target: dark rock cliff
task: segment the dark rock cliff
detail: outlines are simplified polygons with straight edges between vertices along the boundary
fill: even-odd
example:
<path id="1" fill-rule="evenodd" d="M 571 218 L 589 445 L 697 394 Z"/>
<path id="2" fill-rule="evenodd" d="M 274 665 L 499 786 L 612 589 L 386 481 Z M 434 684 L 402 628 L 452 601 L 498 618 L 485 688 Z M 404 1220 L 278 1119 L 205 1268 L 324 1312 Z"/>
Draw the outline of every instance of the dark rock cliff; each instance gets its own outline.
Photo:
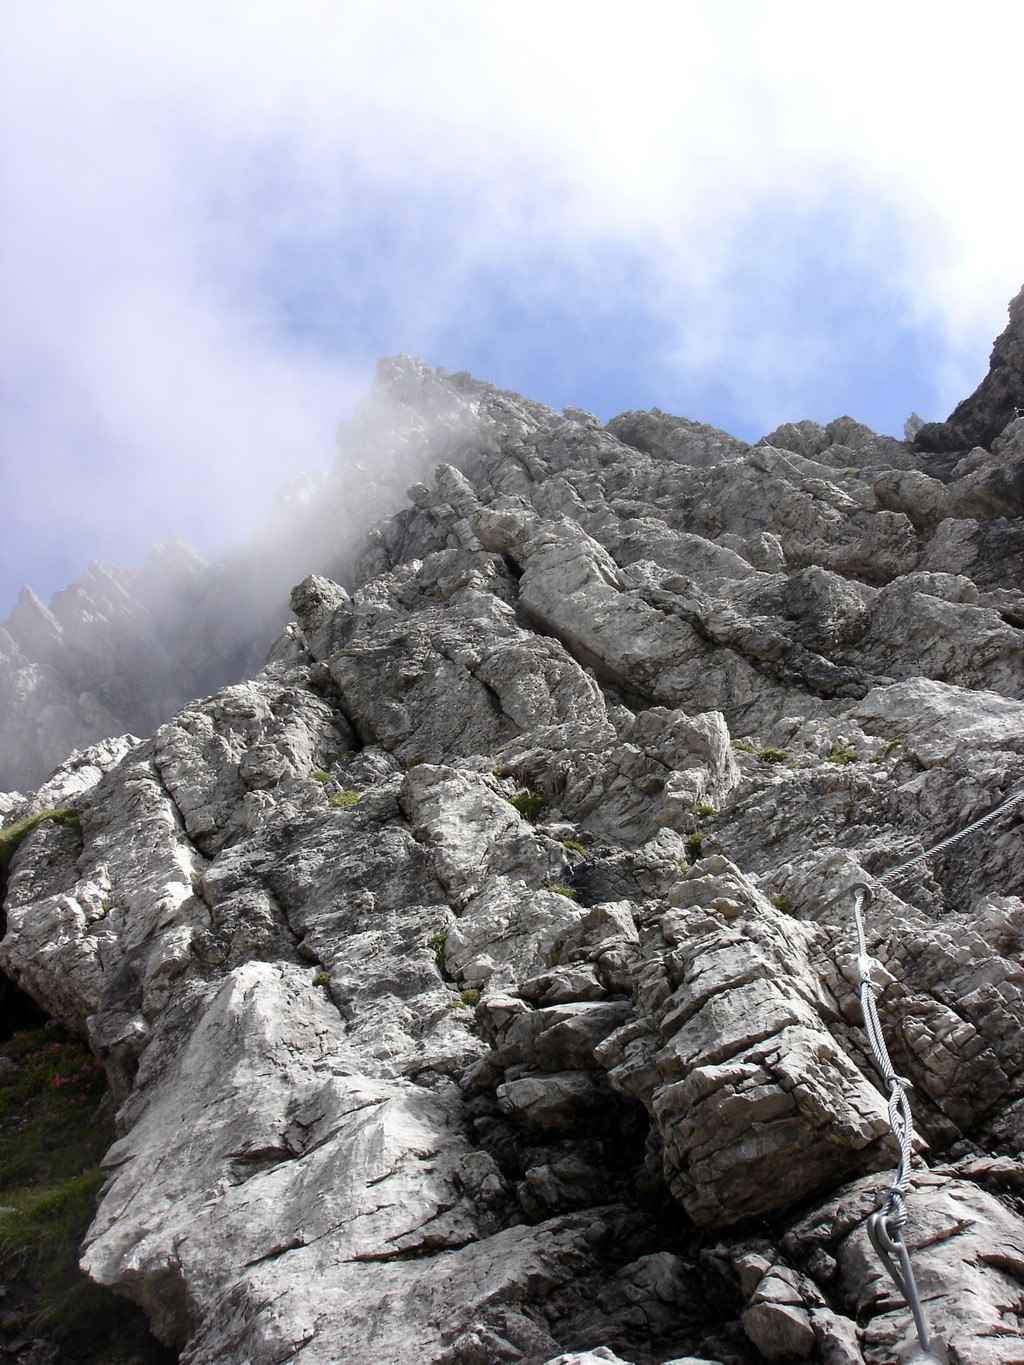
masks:
<path id="1" fill-rule="evenodd" d="M 1017 415 L 1024 415 L 1024 288 L 1009 304 L 1009 325 L 996 340 L 991 354 L 989 372 L 972 395 L 958 404 L 945 422 L 925 424 L 915 435 L 915 445 L 924 452 L 945 452 L 964 450 L 979 446 L 990 450 L 993 442 Z"/>

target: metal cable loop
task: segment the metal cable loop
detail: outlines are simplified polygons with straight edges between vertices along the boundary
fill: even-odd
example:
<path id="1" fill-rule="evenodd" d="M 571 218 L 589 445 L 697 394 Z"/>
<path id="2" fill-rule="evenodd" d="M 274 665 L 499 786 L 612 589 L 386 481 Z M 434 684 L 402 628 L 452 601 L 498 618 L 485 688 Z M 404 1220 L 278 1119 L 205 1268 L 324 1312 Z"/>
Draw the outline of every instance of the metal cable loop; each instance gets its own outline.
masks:
<path id="1" fill-rule="evenodd" d="M 897 1289 L 910 1308 L 922 1349 L 927 1355 L 930 1344 L 930 1333 L 917 1290 L 908 1250 L 901 1236 L 907 1217 L 904 1195 L 909 1191 L 914 1136 L 913 1119 L 908 1097 L 910 1082 L 895 1071 L 885 1042 L 877 1007 L 877 997 L 883 988 L 870 974 L 876 960 L 868 952 L 863 910 L 872 896 L 866 884 L 858 884 L 853 888 L 861 1004 L 865 1030 L 876 1068 L 888 1087 L 887 1111 L 890 1127 L 899 1149 L 898 1164 L 884 1201 L 868 1221 L 869 1240 Z"/>
<path id="2" fill-rule="evenodd" d="M 895 1071 L 884 1038 L 876 1001 L 884 986 L 871 975 L 877 960 L 868 953 L 864 912 L 872 897 L 870 886 L 860 881 L 851 888 L 858 947 L 858 970 L 864 1027 L 876 1068 L 888 1088 L 887 1111 L 891 1130 L 899 1150 L 899 1160 L 890 1186 L 880 1206 L 867 1222 L 868 1236 L 885 1269 L 911 1311 L 924 1359 L 936 1360 L 930 1351 L 930 1331 L 916 1285 L 908 1249 L 901 1234 L 908 1218 L 904 1196 L 910 1191 L 914 1140 L 913 1117 L 909 1101 L 910 1081 Z M 899 879 L 908 869 L 934 856 L 1024 802 L 1024 788 L 969 825 L 874 880 L 884 886 Z"/>

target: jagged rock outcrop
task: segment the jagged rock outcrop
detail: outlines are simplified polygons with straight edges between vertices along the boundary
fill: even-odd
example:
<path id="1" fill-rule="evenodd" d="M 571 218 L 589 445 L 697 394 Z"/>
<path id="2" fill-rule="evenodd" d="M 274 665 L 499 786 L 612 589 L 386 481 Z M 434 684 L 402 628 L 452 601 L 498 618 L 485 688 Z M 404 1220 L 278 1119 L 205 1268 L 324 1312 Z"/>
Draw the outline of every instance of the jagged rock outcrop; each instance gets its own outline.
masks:
<path id="1" fill-rule="evenodd" d="M 142 570 L 94 564 L 45 605 L 30 588 L 24 587 L 11 615 L 0 624 L 0 789 L 33 789 L 71 751 L 123 733 L 148 734 L 187 701 L 254 674 L 265 663 L 268 644 L 289 619 L 288 597 L 293 584 L 311 572 L 348 576 L 354 548 L 370 523 L 405 504 L 407 485 L 442 458 L 459 457 L 474 412 L 463 404 L 432 401 L 417 364 L 402 358 L 381 362 L 378 386 L 339 428 L 335 466 L 329 473 L 298 476 L 277 494 L 266 525 L 249 541 L 210 563 L 178 537 L 152 547 Z M 441 385 L 437 392 L 451 396 L 451 386 Z"/>
<path id="2" fill-rule="evenodd" d="M 284 604 L 279 588 L 275 595 L 259 565 L 227 561 L 212 565 L 178 539 L 152 548 L 143 570 L 114 569 L 95 562 L 74 583 L 58 592 L 47 607 L 29 588 L 23 588 L 12 614 L 0 627 L 0 774 L 5 785 L 33 788 L 68 752 L 124 732 L 148 734 L 190 696 L 204 694 L 260 667 L 266 649 L 254 650 L 254 635 L 266 637 L 280 626 Z"/>
<path id="3" fill-rule="evenodd" d="M 937 479 L 910 448 L 850 423 L 797 424 L 754 447 L 665 414 L 628 414 L 606 427 L 404 359 L 389 363 L 349 437 L 374 457 L 433 446 L 441 461 L 400 513 L 375 528 L 345 584 L 311 573 L 293 592 L 294 617 L 258 676 L 183 707 L 152 736 L 75 755 L 28 802 L 10 798 L 4 814 L 73 803 L 82 828 L 38 825 L 10 868 L 2 967 L 55 1016 L 88 1035 L 117 1096 L 119 1136 L 82 1262 L 91 1276 L 136 1300 L 188 1365 L 555 1362 L 651 1365 L 891 1365 L 912 1342 L 909 1314 L 869 1249 L 865 1227 L 896 1161 L 883 1097 L 861 1026 L 851 885 L 874 884 L 868 929 L 881 1015 L 896 1066 L 911 1079 L 920 1140 L 907 1234 L 936 1338 L 951 1365 L 1024 1362 L 1024 877 L 1019 808 L 882 887 L 873 878 L 981 817 L 1024 784 L 1024 597 L 1013 561 L 991 551 L 1020 535 L 1024 422 L 1004 432 L 996 466 L 984 452 Z"/>
<path id="4" fill-rule="evenodd" d="M 964 451 L 977 447 L 992 449 L 994 441 L 1012 420 L 1024 411 L 1024 288 L 1009 304 L 1009 323 L 994 343 L 988 372 L 974 393 L 957 405 L 945 422 L 924 423 L 915 433 L 914 442 L 920 450 L 932 452 Z"/>
<path id="5" fill-rule="evenodd" d="M 400 357 L 382 362 L 374 390 L 339 431 L 338 456 L 330 475 L 301 476 L 279 495 L 271 519 L 255 540 L 211 564 L 178 539 L 153 548 L 142 571 L 95 564 L 45 606 L 28 587 L 0 629 L 0 787 L 33 788 L 69 751 L 127 731 L 145 735 L 191 697 L 254 674 L 264 661 L 266 643 L 287 619 L 287 595 L 294 582 L 311 572 L 348 580 L 353 544 L 367 523 L 402 505 L 408 481 L 424 477 L 442 459 L 458 470 L 479 460 L 484 447 L 505 448 L 515 435 L 550 420 L 542 407 L 459 374 L 434 380 L 424 366 Z M 912 442 L 879 435 L 847 416 L 825 425 L 807 421 L 784 424 L 757 443 L 777 464 L 780 451 L 802 457 L 804 477 L 820 477 L 856 501 L 874 470 L 868 505 L 906 514 L 915 529 L 941 530 L 932 567 L 983 568 L 1006 557 L 1024 574 L 1024 544 L 1016 511 L 1024 492 L 1017 462 L 1004 469 L 997 440 L 1024 405 L 1024 291 L 1010 304 L 1010 324 L 994 345 L 989 376 L 946 422 L 917 425 Z M 714 427 L 656 410 L 624 413 L 609 421 L 603 435 L 656 460 L 704 471 L 745 454 L 749 445 Z M 770 570 L 775 552 L 772 509 L 766 508 L 767 541 L 744 551 L 747 564 Z M 715 553 L 703 549 L 704 574 L 729 573 L 729 546 L 714 527 Z M 892 567 L 868 556 L 860 567 L 833 547 L 839 572 L 863 577 Z M 596 417 L 577 409 L 565 410 L 580 440 L 601 432 Z M 692 575 L 701 542 L 688 544 L 676 535 L 674 543 Z M 846 510 L 842 497 L 833 505 L 840 519 Z M 744 490 L 758 497 L 757 479 Z M 993 527 L 993 517 L 1016 524 Z"/>

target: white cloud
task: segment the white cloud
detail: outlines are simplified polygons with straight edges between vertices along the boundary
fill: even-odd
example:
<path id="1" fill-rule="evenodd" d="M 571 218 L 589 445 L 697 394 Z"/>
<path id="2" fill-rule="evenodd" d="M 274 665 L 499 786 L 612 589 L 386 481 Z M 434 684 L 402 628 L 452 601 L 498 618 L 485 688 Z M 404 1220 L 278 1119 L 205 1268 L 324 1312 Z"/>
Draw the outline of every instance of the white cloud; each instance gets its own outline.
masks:
<path id="1" fill-rule="evenodd" d="M 427 6 L 383 0 L 186 0 L 143 6 L 124 0 L 9 0 L 1 12 L 4 163 L 4 355 L 8 386 L 20 391 L 18 442 L 45 439 L 92 518 L 107 495 L 105 438 L 113 472 L 147 518 L 155 498 L 180 517 L 175 486 L 206 483 L 205 515 L 150 528 L 208 537 L 237 510 L 238 474 L 330 459 L 329 433 L 365 377 L 377 335 L 445 339 L 462 316 L 482 335 L 480 278 L 507 272 L 539 307 L 570 276 L 607 287 L 617 259 L 638 263 L 620 305 L 666 333 L 660 368 L 684 390 L 689 375 L 731 391 L 738 419 L 769 421 L 780 404 L 809 403 L 831 357 L 826 324 L 801 314 L 810 279 L 829 252 L 806 250 L 812 232 L 832 234 L 828 288 L 871 278 L 893 324 L 935 334 L 930 377 L 936 403 L 951 406 L 979 378 L 978 363 L 1024 275 L 1018 243 L 1024 191 L 1014 163 L 1019 119 L 1014 66 L 1024 41 L 1020 7 L 867 0 L 854 10 L 796 0 L 647 0 L 625 14 L 568 0 L 522 0 L 513 8 L 446 0 Z M 306 328 L 276 271 L 303 261 L 309 290 L 340 301 L 332 335 Z M 371 226 L 376 210 L 393 216 L 387 251 L 374 248 Z M 94 437 L 86 453 L 73 440 L 83 421 Z M 37 437 L 22 411 L 35 403 Z"/>

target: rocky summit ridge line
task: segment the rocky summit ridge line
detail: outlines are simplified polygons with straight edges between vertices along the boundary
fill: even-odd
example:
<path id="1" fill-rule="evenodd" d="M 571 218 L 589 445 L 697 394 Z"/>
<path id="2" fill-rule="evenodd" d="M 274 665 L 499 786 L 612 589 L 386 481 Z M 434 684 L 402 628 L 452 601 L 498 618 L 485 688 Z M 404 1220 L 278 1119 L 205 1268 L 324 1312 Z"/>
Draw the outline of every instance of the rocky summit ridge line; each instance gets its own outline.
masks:
<path id="1" fill-rule="evenodd" d="M 784 426 L 756 446 L 665 413 L 626 413 L 606 426 L 401 357 L 386 363 L 347 436 L 366 456 L 436 463 L 338 581 L 314 573 L 293 591 L 293 616 L 258 675 L 181 708 L 147 740 L 111 739 L 71 755 L 31 798 L 3 797 L 8 822 L 49 807 L 76 806 L 81 825 L 38 824 L 10 864 L 0 964 L 53 1017 L 89 1038 L 117 1096 L 119 1135 L 82 1261 L 90 1276 L 137 1301 L 185 1365 L 574 1363 L 891 1365 L 914 1344 L 909 1315 L 870 1249 L 865 1227 L 897 1160 L 861 1023 L 852 889 L 955 832 L 1024 785 L 1024 419 L 954 461 L 872 432 L 849 419 Z M 868 929 L 882 1023 L 896 1069 L 910 1078 L 920 1146 L 906 1236 L 937 1344 L 951 1365 L 1024 1363 L 1024 867 L 1019 809 L 874 892 Z"/>

